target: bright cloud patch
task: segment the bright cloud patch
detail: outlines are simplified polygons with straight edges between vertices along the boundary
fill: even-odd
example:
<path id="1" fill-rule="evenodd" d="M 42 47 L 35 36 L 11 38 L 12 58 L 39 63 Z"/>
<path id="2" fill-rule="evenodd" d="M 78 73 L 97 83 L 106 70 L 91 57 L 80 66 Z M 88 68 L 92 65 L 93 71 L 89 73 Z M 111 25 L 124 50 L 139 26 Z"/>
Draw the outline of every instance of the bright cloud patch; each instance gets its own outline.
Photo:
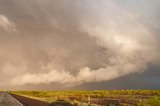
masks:
<path id="1" fill-rule="evenodd" d="M 8 31 L 14 31 L 15 29 L 14 28 L 14 24 L 6 17 L 2 15 L 0 15 L 0 28 L 2 28 Z"/>

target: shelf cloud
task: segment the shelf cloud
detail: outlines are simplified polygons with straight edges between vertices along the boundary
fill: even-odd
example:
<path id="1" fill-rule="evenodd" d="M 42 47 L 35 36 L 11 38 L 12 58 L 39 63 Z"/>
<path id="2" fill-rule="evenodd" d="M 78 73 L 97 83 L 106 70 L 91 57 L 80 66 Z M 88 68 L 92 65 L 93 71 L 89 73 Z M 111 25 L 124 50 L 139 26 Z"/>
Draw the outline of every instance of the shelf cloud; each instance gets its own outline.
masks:
<path id="1" fill-rule="evenodd" d="M 53 83 L 58 83 L 60 87 L 69 87 L 78 86 L 83 84 L 96 82 L 96 83 L 109 81 L 132 74 L 139 74 L 145 72 L 146 70 L 150 70 L 150 65 L 159 65 L 160 61 L 160 39 L 159 35 L 160 23 L 160 16 L 159 12 L 160 2 L 157 0 L 149 1 L 151 0 L 131 0 L 125 1 L 119 0 L 115 1 L 109 0 L 108 1 L 104 0 L 83 0 L 79 1 L 75 0 L 20 0 L 4 0 L 0 2 L 0 62 L 1 70 L 0 81 L 0 86 L 7 87 L 13 86 L 14 87 L 20 87 L 30 85 L 37 85 L 46 84 L 51 87 Z"/>

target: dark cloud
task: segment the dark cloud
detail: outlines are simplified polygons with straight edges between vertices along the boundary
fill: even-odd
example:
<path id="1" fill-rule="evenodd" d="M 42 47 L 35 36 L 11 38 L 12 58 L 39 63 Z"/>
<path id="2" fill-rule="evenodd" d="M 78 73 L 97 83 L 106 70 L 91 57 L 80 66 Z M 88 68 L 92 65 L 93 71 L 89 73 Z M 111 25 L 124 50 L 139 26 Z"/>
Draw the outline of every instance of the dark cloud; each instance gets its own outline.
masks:
<path id="1" fill-rule="evenodd" d="M 138 74 L 136 73 L 132 74 L 122 77 L 109 81 L 97 83 L 87 83 L 80 86 L 75 87 L 72 89 L 90 89 L 88 90 L 93 89 L 91 90 L 100 89 L 160 89 L 160 81 L 159 77 L 160 73 L 159 71 L 159 67 L 155 66 L 157 67 L 156 69 L 154 68 L 149 69 L 142 73 L 138 73 Z"/>

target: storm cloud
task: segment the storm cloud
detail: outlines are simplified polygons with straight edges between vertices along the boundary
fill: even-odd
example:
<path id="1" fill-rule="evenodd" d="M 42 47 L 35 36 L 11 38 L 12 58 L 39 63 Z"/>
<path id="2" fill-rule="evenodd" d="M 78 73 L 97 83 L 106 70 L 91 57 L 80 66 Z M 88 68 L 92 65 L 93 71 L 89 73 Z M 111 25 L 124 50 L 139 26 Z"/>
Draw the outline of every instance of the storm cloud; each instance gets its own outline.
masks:
<path id="1" fill-rule="evenodd" d="M 159 11 L 160 9 L 160 2 L 157 0 L 126 0 L 128 1 L 120 0 L 115 1 L 109 0 L 44 0 L 1 0 L 0 3 L 0 67 L 0 84 L 1 88 L 18 87 L 22 88 L 25 86 L 30 85 L 37 86 L 45 84 L 48 86 L 59 83 L 60 88 L 78 86 L 87 83 L 99 83 L 113 80 L 117 78 L 122 78 L 131 74 L 141 74 L 147 70 L 151 70 L 149 66 L 155 65 L 159 66 L 160 60 L 160 17 Z"/>

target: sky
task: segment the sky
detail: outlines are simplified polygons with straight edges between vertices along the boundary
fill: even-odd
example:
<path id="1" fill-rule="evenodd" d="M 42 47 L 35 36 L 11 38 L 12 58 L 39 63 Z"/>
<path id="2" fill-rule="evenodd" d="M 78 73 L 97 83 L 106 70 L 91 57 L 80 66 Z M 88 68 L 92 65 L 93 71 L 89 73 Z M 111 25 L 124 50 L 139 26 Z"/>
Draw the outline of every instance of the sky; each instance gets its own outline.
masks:
<path id="1" fill-rule="evenodd" d="M 38 90 L 89 89 L 160 89 L 160 11 L 160 0 L 0 0 L 0 89 L 13 90 Z"/>

